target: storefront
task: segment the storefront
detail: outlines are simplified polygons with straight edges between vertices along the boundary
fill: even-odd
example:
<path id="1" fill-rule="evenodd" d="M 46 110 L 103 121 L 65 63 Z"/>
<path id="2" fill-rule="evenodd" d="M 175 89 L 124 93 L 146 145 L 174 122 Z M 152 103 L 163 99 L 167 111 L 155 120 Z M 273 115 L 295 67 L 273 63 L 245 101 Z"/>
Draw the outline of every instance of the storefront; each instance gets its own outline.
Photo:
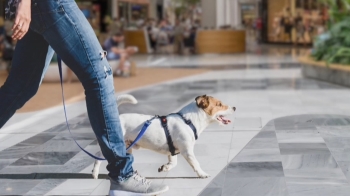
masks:
<path id="1" fill-rule="evenodd" d="M 124 19 L 128 24 L 128 26 L 136 26 L 141 25 L 137 23 L 141 23 L 144 22 L 148 17 L 149 19 L 150 11 L 150 4 L 149 0 L 119 0 L 118 3 L 118 17 Z"/>
<path id="2" fill-rule="evenodd" d="M 257 15 L 257 11 L 256 4 L 252 3 L 240 3 L 241 11 L 241 16 L 242 22 L 248 23 L 248 21 L 253 21 L 257 19 L 255 18 L 259 17 Z"/>
<path id="3" fill-rule="evenodd" d="M 263 22 L 264 27 L 263 30 L 263 35 L 264 41 L 269 43 L 306 44 L 311 44 L 314 38 L 319 34 L 325 31 L 326 26 L 326 22 L 328 19 L 327 12 L 327 8 L 322 5 L 319 0 L 263 0 L 262 2 L 264 15 Z"/>

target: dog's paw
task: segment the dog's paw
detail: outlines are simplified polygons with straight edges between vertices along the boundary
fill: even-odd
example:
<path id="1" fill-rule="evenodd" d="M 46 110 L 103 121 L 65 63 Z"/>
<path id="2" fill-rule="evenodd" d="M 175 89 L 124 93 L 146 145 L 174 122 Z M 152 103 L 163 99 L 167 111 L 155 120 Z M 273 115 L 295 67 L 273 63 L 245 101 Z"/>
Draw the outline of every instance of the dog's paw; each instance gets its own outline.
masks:
<path id="1" fill-rule="evenodd" d="M 197 173 L 199 178 L 209 178 L 210 176 L 210 175 L 204 172 L 200 172 L 202 173 Z"/>
<path id="2" fill-rule="evenodd" d="M 92 173 L 92 175 L 94 179 L 98 179 L 98 174 Z"/>
<path id="3" fill-rule="evenodd" d="M 169 165 L 165 164 L 166 165 L 162 165 L 162 166 L 158 168 L 158 172 L 166 172 L 170 170 L 170 169 Z"/>

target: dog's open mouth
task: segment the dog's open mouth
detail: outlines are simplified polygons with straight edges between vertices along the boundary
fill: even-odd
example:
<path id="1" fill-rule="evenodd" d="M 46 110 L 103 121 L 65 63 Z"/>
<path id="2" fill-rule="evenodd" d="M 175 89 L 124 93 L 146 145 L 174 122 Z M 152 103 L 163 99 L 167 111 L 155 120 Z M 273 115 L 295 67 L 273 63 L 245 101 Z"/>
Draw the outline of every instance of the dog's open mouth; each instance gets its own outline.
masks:
<path id="1" fill-rule="evenodd" d="M 222 123 L 226 125 L 232 122 L 228 119 L 227 119 L 222 115 L 221 115 L 217 117 L 217 120 Z"/>

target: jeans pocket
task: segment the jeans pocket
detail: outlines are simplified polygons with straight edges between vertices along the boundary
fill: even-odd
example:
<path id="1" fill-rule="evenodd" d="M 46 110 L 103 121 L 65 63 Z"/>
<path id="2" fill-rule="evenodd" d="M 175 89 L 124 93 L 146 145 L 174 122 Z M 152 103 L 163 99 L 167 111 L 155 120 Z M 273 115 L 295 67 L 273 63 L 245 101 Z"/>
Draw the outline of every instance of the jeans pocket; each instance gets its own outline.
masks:
<path id="1" fill-rule="evenodd" d="M 49 28 L 53 25 L 65 15 L 64 9 L 62 5 L 60 4 L 60 0 L 33 0 L 32 3 L 32 21 L 31 25 L 32 29 L 40 33 Z"/>
<path id="2" fill-rule="evenodd" d="M 42 14 L 46 14 L 60 12 L 64 12 L 63 6 L 60 4 L 60 0 L 32 0 L 32 15 Z"/>

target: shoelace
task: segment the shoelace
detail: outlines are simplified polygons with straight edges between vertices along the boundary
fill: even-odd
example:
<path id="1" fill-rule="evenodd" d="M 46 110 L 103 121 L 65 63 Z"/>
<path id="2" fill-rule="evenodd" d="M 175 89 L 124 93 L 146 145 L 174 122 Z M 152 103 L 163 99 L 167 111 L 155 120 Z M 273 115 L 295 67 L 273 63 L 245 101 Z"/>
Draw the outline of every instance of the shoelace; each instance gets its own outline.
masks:
<path id="1" fill-rule="evenodd" d="M 135 172 L 134 176 L 133 176 L 135 180 L 143 182 L 141 183 L 144 184 L 148 186 L 150 186 L 151 181 L 147 180 L 146 178 L 141 176 L 136 172 Z"/>

